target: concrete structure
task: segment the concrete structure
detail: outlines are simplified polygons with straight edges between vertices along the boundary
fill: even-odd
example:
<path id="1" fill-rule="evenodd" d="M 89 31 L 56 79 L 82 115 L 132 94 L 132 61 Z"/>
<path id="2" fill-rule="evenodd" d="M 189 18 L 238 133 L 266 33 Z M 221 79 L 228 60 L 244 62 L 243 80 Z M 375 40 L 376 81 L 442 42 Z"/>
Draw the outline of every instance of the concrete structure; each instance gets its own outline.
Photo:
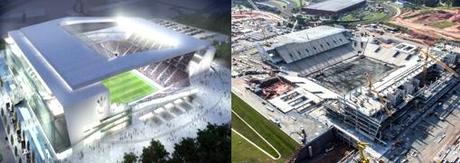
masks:
<path id="1" fill-rule="evenodd" d="M 371 144 L 367 151 L 374 157 L 378 158 L 390 148 L 390 142 L 415 119 L 421 115 L 411 112 L 414 107 L 422 110 L 430 106 L 459 81 L 453 75 L 445 71 L 431 59 L 424 63 L 420 53 L 421 47 L 412 43 L 395 39 L 391 41 L 381 41 L 385 39 L 374 37 L 354 37 L 343 29 L 321 26 L 270 39 L 265 47 L 260 47 L 260 53 L 263 59 L 282 70 L 280 77 L 294 84 L 295 89 L 268 100 L 285 113 L 297 108 L 288 104 L 309 104 L 320 105 L 324 114 L 313 113 L 320 121 L 336 128 L 343 140 L 348 140 L 352 145 L 359 141 L 363 141 Z M 452 65 L 456 64 L 456 53 L 436 47 L 429 49 L 435 57 L 447 64 Z M 429 75 L 425 76 L 422 72 L 424 64 Z"/>
<path id="2" fill-rule="evenodd" d="M 305 110 L 312 105 L 312 100 L 307 98 L 306 96 L 303 89 L 299 88 L 290 91 L 282 95 L 276 97 L 272 99 L 268 100 L 271 104 L 278 108 L 278 109 L 284 113 L 286 113 L 292 110 L 297 110 L 295 111 L 301 112 Z"/>
<path id="3" fill-rule="evenodd" d="M 347 12 L 356 9 L 365 5 L 366 4 L 366 0 L 328 0 L 321 2 L 313 4 L 312 4 L 304 8 L 304 12 L 305 11 L 309 14 L 319 16 L 333 16 Z"/>
<path id="4" fill-rule="evenodd" d="M 397 66 L 384 76 L 378 77 L 373 76 L 373 82 L 371 87 L 364 85 L 356 88 L 335 100 L 332 100 L 324 103 L 329 119 L 342 134 L 343 137 L 351 142 L 355 142 L 356 140 L 370 142 L 374 143 L 368 152 L 373 156 L 377 158 L 381 156 L 390 145 L 389 142 L 418 116 L 410 112 L 409 109 L 418 108 L 422 110 L 426 108 L 420 106 L 430 106 L 436 101 L 458 81 L 450 73 L 442 72 L 431 60 L 426 66 L 440 75 L 434 83 L 421 87 L 422 64 L 416 51 L 402 51 L 399 47 L 414 47 L 413 45 L 403 44 L 398 44 L 391 48 L 377 47 L 370 43 L 366 49 L 364 54 L 366 57 L 376 59 L 385 63 L 391 63 Z M 442 52 L 438 49 L 433 49 L 440 58 L 449 58 L 450 55 Z M 407 116 L 407 121 L 397 121 L 398 117 Z M 413 100 L 416 98 L 421 98 L 421 100 Z"/>
<path id="5" fill-rule="evenodd" d="M 193 76 L 209 69 L 215 50 L 209 43 L 174 31 L 146 20 L 135 18 L 95 18 L 69 17 L 50 21 L 9 32 L 7 39 L 6 62 L 10 71 L 11 81 L 6 82 L 10 100 L 6 107 L 7 111 L 11 113 L 7 118 L 12 119 L 20 136 L 18 140 L 24 143 L 20 151 L 36 162 L 48 162 L 65 158 L 72 153 L 72 147 L 80 143 L 85 143 L 121 128 L 129 124 L 132 112 L 137 112 L 149 106 L 164 103 L 192 95 L 195 91 L 188 81 Z M 110 93 L 107 87 L 101 81 L 129 70 L 162 89 L 132 102 L 121 104 L 115 104 L 110 101 Z"/>
<path id="6" fill-rule="evenodd" d="M 350 41 L 347 37 L 347 30 L 328 26 L 320 26 L 279 36 L 274 38 L 267 41 L 268 45 L 263 48 L 260 53 L 263 59 L 269 61 L 273 63 L 278 63 L 282 62 L 286 63 L 290 63 L 304 59 L 309 57 L 314 56 L 320 53 L 331 50 L 350 43 Z"/>

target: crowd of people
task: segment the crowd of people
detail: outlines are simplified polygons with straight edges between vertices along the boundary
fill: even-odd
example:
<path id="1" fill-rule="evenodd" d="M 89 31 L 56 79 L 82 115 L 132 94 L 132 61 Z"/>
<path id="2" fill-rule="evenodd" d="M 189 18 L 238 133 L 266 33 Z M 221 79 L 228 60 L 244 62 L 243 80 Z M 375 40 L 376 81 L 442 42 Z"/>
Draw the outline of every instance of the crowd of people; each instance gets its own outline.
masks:
<path id="1" fill-rule="evenodd" d="M 230 107 L 230 90 L 225 88 L 229 88 L 230 81 L 225 80 L 230 73 L 229 69 L 221 68 L 221 69 L 203 74 L 198 78 L 191 80 L 192 85 L 200 88 L 200 92 L 196 93 L 195 98 L 189 98 L 188 101 L 183 100 L 183 104 L 175 104 L 174 107 L 178 107 L 185 112 L 172 112 L 167 106 L 163 111 L 172 116 L 172 119 L 161 118 L 161 113 L 155 114 L 153 118 L 161 119 L 159 123 L 156 123 L 152 120 L 145 122 L 133 117 L 133 123 L 128 127 L 120 132 L 105 136 L 100 140 L 96 140 L 93 144 L 85 145 L 79 150 L 74 150 L 81 154 L 69 156 L 65 161 L 73 161 L 96 162 L 105 161 L 116 162 L 121 160 L 124 153 L 132 152 L 138 155 L 142 153 L 142 148 L 149 143 L 152 139 L 159 140 L 169 152 L 172 152 L 175 144 L 179 142 L 184 138 L 189 137 L 195 137 L 198 130 L 206 127 L 208 123 L 216 123 L 218 124 L 230 122 L 231 116 L 229 111 Z M 106 158 L 100 158 L 101 155 L 110 156 Z"/>

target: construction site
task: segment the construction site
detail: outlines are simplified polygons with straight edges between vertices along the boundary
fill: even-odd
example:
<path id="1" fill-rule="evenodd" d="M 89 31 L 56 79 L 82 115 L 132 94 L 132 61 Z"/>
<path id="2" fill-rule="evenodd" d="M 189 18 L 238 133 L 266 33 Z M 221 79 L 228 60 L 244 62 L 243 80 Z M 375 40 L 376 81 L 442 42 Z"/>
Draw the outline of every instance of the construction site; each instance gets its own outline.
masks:
<path id="1" fill-rule="evenodd" d="M 318 81 L 319 83 L 323 83 L 325 87 L 335 91 L 339 94 L 343 95 L 365 84 L 367 80 L 366 75 L 372 76 L 374 80 L 379 80 L 383 77 L 387 75 L 389 71 L 393 70 L 396 67 L 383 62 L 379 62 L 378 60 L 373 60 L 367 57 L 361 57 L 340 64 L 334 65 L 327 69 L 310 75 L 309 77 L 311 77 Z"/>
<path id="2" fill-rule="evenodd" d="M 334 162 L 401 162 L 422 160 L 455 162 L 459 160 L 460 146 L 458 142 L 460 128 L 453 125 L 460 121 L 459 98 L 459 63 L 460 48 L 456 41 L 459 28 L 458 9 L 440 10 L 402 10 L 398 9 L 390 22 L 399 25 L 398 28 L 384 24 L 359 24 L 351 28 L 328 25 L 311 26 L 301 30 L 296 30 L 285 27 L 283 21 L 276 21 L 279 25 L 275 26 L 265 23 L 273 18 L 251 16 L 255 20 L 246 19 L 246 24 L 240 21 L 234 24 L 232 30 L 236 39 L 232 41 L 232 78 L 233 92 L 245 101 L 264 117 L 275 123 L 285 134 L 303 146 L 293 154 L 294 162 L 309 162 L 325 159 Z M 257 30 L 259 37 L 253 37 Z M 251 49 L 249 53 L 241 49 Z"/>
<path id="3" fill-rule="evenodd" d="M 247 56 L 237 59 L 234 65 L 238 78 L 243 78 L 247 83 L 246 89 L 256 94 L 267 107 L 261 109 L 273 112 L 273 108 L 285 115 L 300 114 L 316 120 L 310 125 L 323 124 L 335 133 L 334 139 L 340 139 L 352 146 L 356 147 L 358 143 L 366 143 L 365 153 L 376 160 L 392 160 L 385 155 L 405 141 L 401 136 L 411 125 L 420 120 L 441 97 L 450 91 L 458 84 L 458 74 L 456 68 L 458 64 L 457 56 L 460 52 L 456 47 L 446 44 L 435 44 L 428 46 L 388 35 L 366 35 L 360 34 L 367 29 L 353 31 L 327 26 L 320 26 L 273 37 L 258 45 L 258 53 L 250 58 L 259 58 L 258 62 L 251 61 L 252 64 L 261 66 L 253 66 L 252 73 L 244 72 L 239 63 L 249 62 Z M 314 143 L 315 139 L 308 140 L 300 139 L 307 149 L 324 151 L 328 147 L 316 147 L 311 149 L 310 143 Z M 314 153 L 306 151 L 302 159 L 315 158 Z M 272 121 L 279 124 L 282 118 L 275 118 L 271 117 Z M 355 152 L 355 157 L 347 158 L 357 160 L 359 152 Z"/>

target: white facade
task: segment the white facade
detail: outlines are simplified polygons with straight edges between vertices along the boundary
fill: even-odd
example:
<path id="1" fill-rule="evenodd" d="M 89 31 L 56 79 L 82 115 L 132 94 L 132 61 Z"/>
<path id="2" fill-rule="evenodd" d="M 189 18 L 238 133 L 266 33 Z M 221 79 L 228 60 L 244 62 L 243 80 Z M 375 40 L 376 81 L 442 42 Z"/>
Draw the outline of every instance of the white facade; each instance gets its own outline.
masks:
<path id="1" fill-rule="evenodd" d="M 264 47 L 264 51 L 260 50 L 260 54 L 265 56 L 262 58 L 266 58 L 274 63 L 282 61 L 286 63 L 290 63 L 301 60 L 305 58 L 313 56 L 347 44 L 351 42 L 346 36 L 346 30 L 344 29 L 327 26 L 319 26 L 308 29 L 279 36 L 267 41 L 271 45 L 268 47 Z"/>
<path id="2" fill-rule="evenodd" d="M 120 124 L 129 124 L 133 106 L 129 104 L 119 105 L 111 104 L 109 90 L 102 84 L 102 80 L 121 73 L 153 64 L 158 65 L 164 61 L 174 59 L 181 60 L 186 55 L 193 54 L 184 70 L 188 73 L 187 79 L 195 74 L 209 69 L 215 50 L 208 42 L 196 39 L 155 24 L 149 21 L 135 18 L 123 18 L 123 21 L 129 21 L 130 28 L 122 27 L 119 18 L 63 18 L 11 31 L 6 39 L 7 45 L 7 64 L 13 77 L 13 84 L 17 87 L 10 96 L 19 98 L 11 100 L 16 104 L 22 103 L 26 109 L 18 110 L 19 114 L 34 113 L 29 116 L 22 116 L 39 122 L 40 134 L 46 141 L 42 139 L 35 141 L 46 145 L 36 145 L 38 148 L 49 151 L 49 156 L 42 156 L 40 160 L 45 161 L 49 159 L 61 159 L 70 153 L 72 146 L 100 136 Z M 167 49 L 148 49 L 141 47 L 132 53 L 114 57 L 105 57 L 100 50 L 89 46 L 100 41 L 86 40 L 90 37 L 81 38 L 87 31 L 79 33 L 66 29 L 68 25 L 77 25 L 76 30 L 86 30 L 86 24 L 101 23 L 94 27 L 104 26 L 108 23 L 115 24 L 106 29 L 118 34 L 122 32 L 130 34 L 134 32 L 152 33 L 145 38 L 154 37 L 163 37 L 163 41 L 171 42 L 171 47 Z M 184 94 L 181 89 L 187 92 L 194 92 L 184 87 L 171 87 L 152 99 L 158 98 L 174 100 L 167 97 L 168 96 L 179 98 Z M 98 36 L 104 39 L 117 37 Z M 159 103 L 164 103 L 164 100 L 155 100 Z M 118 106 L 118 110 L 111 109 Z M 60 135 L 59 139 L 53 136 Z M 143 103 L 151 99 L 145 99 Z"/>

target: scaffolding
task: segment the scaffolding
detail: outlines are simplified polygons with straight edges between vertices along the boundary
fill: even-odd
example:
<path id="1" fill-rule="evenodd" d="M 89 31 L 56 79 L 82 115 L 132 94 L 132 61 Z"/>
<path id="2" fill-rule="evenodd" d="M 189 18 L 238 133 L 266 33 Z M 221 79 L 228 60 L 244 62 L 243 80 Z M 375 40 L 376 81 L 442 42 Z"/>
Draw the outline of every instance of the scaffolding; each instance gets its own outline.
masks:
<path id="1" fill-rule="evenodd" d="M 428 64 L 422 63 L 429 68 L 435 68 L 439 75 L 433 82 L 420 88 L 418 78 L 424 77 L 420 64 L 414 66 L 414 68 L 409 69 L 391 80 L 393 82 L 375 92 L 375 96 L 362 88 L 353 90 L 342 97 L 334 100 L 329 100 L 323 103 L 326 109 L 326 114 L 334 124 L 344 129 L 351 129 L 379 144 L 386 145 L 388 141 L 396 137 L 401 131 L 412 123 L 421 115 L 431 108 L 440 97 L 457 84 L 459 80 L 455 77 L 453 73 L 444 71 L 440 68 L 436 68 L 435 62 L 427 62 Z M 379 101 L 379 97 L 382 91 L 386 101 L 380 105 L 374 101 Z M 437 54 L 442 58 L 447 56 Z"/>
<path id="2" fill-rule="evenodd" d="M 458 79 L 447 73 L 442 73 L 440 78 L 429 86 L 419 90 L 415 94 L 419 100 L 413 100 L 399 110 L 394 106 L 391 108 L 394 112 L 390 115 L 385 114 L 383 110 L 371 116 L 366 115 L 357 109 L 355 104 L 343 98 L 336 100 L 330 100 L 324 103 L 326 110 L 326 114 L 334 124 L 346 129 L 352 129 L 358 132 L 362 135 L 377 143 L 384 145 L 387 145 L 388 140 L 392 139 L 399 133 L 396 131 L 403 131 L 393 129 L 395 121 L 402 117 L 409 117 L 403 124 L 399 124 L 400 127 L 408 126 L 415 121 L 416 118 L 407 114 L 411 109 L 418 108 L 418 112 L 420 115 L 430 109 L 432 105 L 434 105 L 437 100 L 449 90 L 458 83 Z M 419 108 L 417 104 L 421 101 L 423 107 Z M 394 131 L 390 133 L 386 132 Z"/>

